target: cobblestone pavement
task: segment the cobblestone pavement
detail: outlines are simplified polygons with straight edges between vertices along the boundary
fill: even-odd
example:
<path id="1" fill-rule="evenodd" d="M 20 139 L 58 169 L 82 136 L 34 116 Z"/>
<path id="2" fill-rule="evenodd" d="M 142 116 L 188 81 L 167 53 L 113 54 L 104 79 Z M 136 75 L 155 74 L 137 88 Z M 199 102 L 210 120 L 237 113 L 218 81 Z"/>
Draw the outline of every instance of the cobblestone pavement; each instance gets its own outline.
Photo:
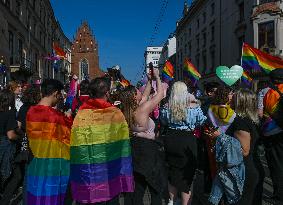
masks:
<path id="1" fill-rule="evenodd" d="M 193 191 L 194 193 L 192 203 L 191 205 L 210 205 L 207 201 L 208 195 L 203 194 L 203 189 L 204 183 L 202 179 L 202 172 L 198 171 L 197 172 L 196 177 L 194 183 Z M 262 205 L 280 205 L 282 204 L 277 204 L 269 199 L 266 199 L 271 196 L 273 191 L 271 178 L 270 180 L 269 175 L 269 173 L 266 162 L 264 160 L 262 161 L 265 171 L 266 175 L 264 183 L 264 188 L 263 201 Z M 16 198 L 11 202 L 11 205 L 22 205 L 21 195 L 19 193 Z M 147 191 L 144 197 L 144 205 L 150 205 L 150 196 L 148 192 Z M 123 197 L 121 197 L 120 200 L 120 205 L 123 205 Z M 75 203 L 71 204 L 75 205 Z M 175 205 L 180 205 L 178 204 L 177 204 Z"/>

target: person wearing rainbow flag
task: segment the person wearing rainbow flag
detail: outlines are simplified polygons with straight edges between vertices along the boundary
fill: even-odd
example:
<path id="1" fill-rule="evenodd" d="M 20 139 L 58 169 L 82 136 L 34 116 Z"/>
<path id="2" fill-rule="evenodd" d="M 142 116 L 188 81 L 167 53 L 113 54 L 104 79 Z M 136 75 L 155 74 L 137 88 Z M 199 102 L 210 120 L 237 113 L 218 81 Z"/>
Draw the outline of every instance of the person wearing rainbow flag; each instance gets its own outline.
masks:
<path id="1" fill-rule="evenodd" d="M 283 69 L 279 68 L 272 70 L 269 74 L 271 81 L 271 86 L 262 90 L 259 94 L 259 104 L 258 102 L 259 115 L 263 118 L 262 133 L 264 137 L 264 141 L 266 157 L 271 176 L 273 183 L 274 190 L 272 199 L 282 202 L 279 204 L 283 203 L 283 149 L 283 128 L 276 120 L 272 118 L 274 112 L 276 112 L 279 105 L 280 96 L 279 92 L 283 93 Z"/>
<path id="2" fill-rule="evenodd" d="M 74 120 L 71 135 L 71 167 L 70 180 L 73 199 L 78 203 L 83 204 L 108 204 L 114 205 L 119 204 L 119 194 L 123 192 L 133 192 L 134 189 L 133 178 L 132 157 L 131 152 L 128 125 L 123 114 L 119 109 L 108 102 L 110 91 L 111 83 L 109 79 L 105 77 L 100 77 L 90 81 L 89 88 L 90 99 L 81 106 Z"/>
<path id="3" fill-rule="evenodd" d="M 27 114 L 26 121 L 26 132 L 28 137 L 30 148 L 34 157 L 28 166 L 26 180 L 26 191 L 25 196 L 27 205 L 60 205 L 64 204 L 65 196 L 68 187 L 70 167 L 69 158 L 70 160 L 70 136 L 71 132 L 72 118 L 65 115 L 54 108 L 62 96 L 63 85 L 59 80 L 49 79 L 42 83 L 41 88 L 42 98 L 38 104 L 30 108 Z"/>

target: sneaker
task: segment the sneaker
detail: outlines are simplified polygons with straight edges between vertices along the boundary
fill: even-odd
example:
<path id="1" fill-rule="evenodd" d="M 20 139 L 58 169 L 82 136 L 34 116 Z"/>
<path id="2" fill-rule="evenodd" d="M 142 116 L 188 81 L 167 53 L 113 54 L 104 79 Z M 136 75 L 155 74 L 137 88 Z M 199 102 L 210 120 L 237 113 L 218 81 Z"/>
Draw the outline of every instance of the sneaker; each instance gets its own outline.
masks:
<path id="1" fill-rule="evenodd" d="M 174 201 L 173 200 L 169 200 L 168 204 L 166 205 L 174 205 Z"/>

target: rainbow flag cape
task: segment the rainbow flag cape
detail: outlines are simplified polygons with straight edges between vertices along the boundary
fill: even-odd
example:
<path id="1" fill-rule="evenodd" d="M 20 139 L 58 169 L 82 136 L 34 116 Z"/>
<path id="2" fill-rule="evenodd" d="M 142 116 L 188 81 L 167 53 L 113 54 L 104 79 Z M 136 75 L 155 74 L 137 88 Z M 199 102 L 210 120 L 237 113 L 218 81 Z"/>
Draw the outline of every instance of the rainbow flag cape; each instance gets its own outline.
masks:
<path id="1" fill-rule="evenodd" d="M 197 81 L 201 78 L 201 75 L 193 64 L 186 58 L 185 60 L 184 67 L 184 75 L 186 76 L 192 81 L 193 85 L 196 85 Z"/>
<path id="2" fill-rule="evenodd" d="M 276 68 L 283 68 L 283 60 L 278 57 L 273 56 L 265 53 L 257 49 L 252 47 L 245 43 L 244 42 L 242 49 L 242 67 L 246 70 L 252 70 L 259 71 L 264 70 L 267 74 Z"/>
<path id="3" fill-rule="evenodd" d="M 164 67 L 162 71 L 162 77 L 163 81 L 167 82 L 167 83 L 173 80 L 174 78 L 174 68 L 172 64 L 171 65 L 170 61 L 167 60 L 165 63 Z"/>
<path id="4" fill-rule="evenodd" d="M 264 105 L 264 112 L 265 120 L 262 127 L 262 131 L 264 135 L 264 136 L 268 136 L 277 134 L 281 132 L 282 132 L 282 130 L 277 124 L 270 116 L 278 109 L 278 105 L 280 96 L 278 92 L 272 89 L 270 89 L 266 94 L 263 101 Z M 279 91 L 282 92 L 283 92 L 283 86 L 282 84 L 278 86 Z"/>
<path id="5" fill-rule="evenodd" d="M 34 156 L 34 157 L 27 169 L 27 204 L 32 205 L 63 205 L 69 179 L 70 167 L 70 149 L 69 144 L 70 140 L 72 119 L 66 118 L 63 114 L 52 108 L 47 106 L 38 105 L 30 108 L 27 114 L 27 134 L 30 147 Z"/>
<path id="6" fill-rule="evenodd" d="M 81 203 L 94 203 L 108 201 L 123 192 L 133 192 L 134 188 L 133 183 L 134 179 L 133 176 L 132 161 L 128 126 L 124 117 L 121 111 L 107 102 L 101 99 L 90 99 L 81 106 L 74 120 L 71 136 L 71 172 L 70 176 L 73 199 Z"/>
<path id="7" fill-rule="evenodd" d="M 241 80 L 242 78 L 242 83 L 243 83 L 250 87 L 252 84 L 253 79 L 251 78 L 249 74 L 245 71 L 244 71 Z"/>

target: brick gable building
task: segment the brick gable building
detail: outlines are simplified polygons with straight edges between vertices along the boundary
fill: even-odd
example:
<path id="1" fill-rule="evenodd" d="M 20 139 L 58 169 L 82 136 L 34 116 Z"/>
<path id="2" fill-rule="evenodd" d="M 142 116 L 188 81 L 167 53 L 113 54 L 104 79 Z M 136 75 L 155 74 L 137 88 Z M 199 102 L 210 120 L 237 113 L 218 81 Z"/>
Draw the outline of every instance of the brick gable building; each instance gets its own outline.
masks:
<path id="1" fill-rule="evenodd" d="M 92 32 L 87 22 L 83 22 L 81 26 L 80 26 L 78 30 L 72 46 L 72 72 L 78 76 L 80 80 L 82 80 L 86 78 L 93 79 L 102 75 L 104 73 L 100 70 L 99 66 L 98 45 Z"/>

